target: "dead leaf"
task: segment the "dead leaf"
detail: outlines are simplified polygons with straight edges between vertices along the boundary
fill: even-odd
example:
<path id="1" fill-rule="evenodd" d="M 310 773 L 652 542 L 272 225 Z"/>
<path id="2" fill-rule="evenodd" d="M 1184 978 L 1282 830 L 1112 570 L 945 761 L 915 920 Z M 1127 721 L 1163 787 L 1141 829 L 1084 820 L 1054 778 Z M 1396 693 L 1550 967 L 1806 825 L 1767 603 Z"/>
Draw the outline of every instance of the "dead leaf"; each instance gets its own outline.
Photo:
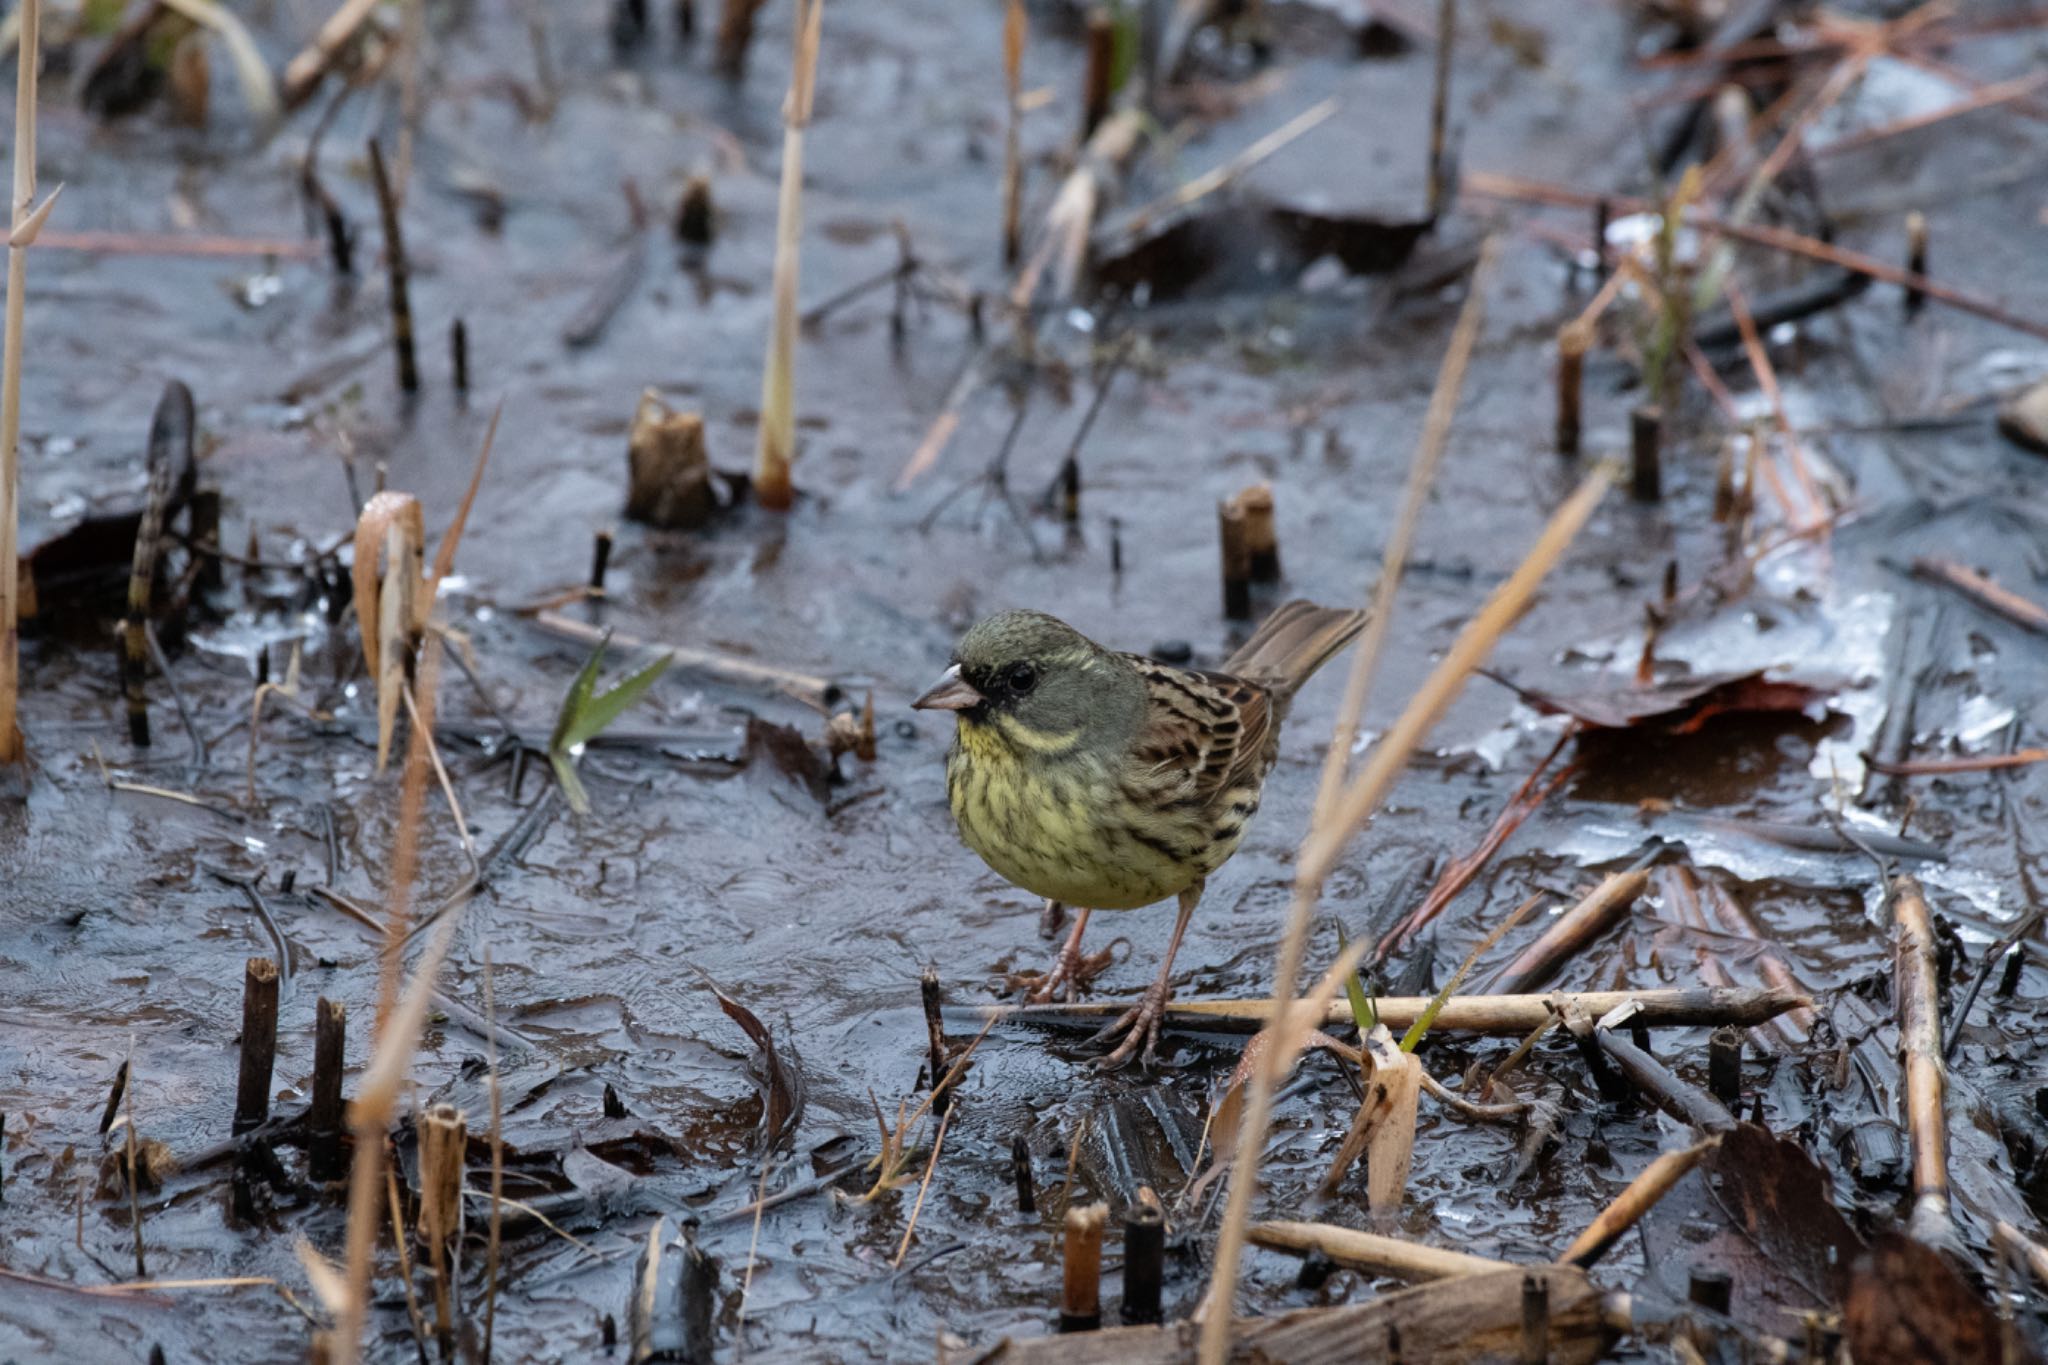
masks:
<path id="1" fill-rule="evenodd" d="M 2016 1354 L 2007 1358 L 2002 1349 L 2000 1325 L 1989 1306 L 1966 1284 L 1940 1253 L 1901 1234 L 1888 1233 L 1854 1264 L 1844 1317 L 1845 1339 L 1857 1365 L 1996 1365 L 2000 1361 L 2038 1362 L 2040 1357 L 2015 1337 Z"/>
<path id="2" fill-rule="evenodd" d="M 724 1012 L 748 1035 L 758 1049 L 752 1071 L 763 1098 L 763 1114 L 760 1129 L 762 1151 L 771 1150 L 793 1132 L 805 1105 L 805 1084 L 793 1046 L 778 1047 L 768 1027 L 752 1011 L 728 994 L 706 975 L 706 981 Z"/>
<path id="3" fill-rule="evenodd" d="M 1801 712 L 1839 689 L 1822 684 L 1765 678 L 1762 670 L 1704 675 L 1645 685 L 1630 684 L 1562 695 L 1526 688 L 1488 669 L 1481 672 L 1515 693 L 1523 701 L 1543 714 L 1565 714 L 1595 729 L 1622 729 L 1653 725 L 1672 734 L 1694 733 L 1716 715 L 1740 712 Z"/>

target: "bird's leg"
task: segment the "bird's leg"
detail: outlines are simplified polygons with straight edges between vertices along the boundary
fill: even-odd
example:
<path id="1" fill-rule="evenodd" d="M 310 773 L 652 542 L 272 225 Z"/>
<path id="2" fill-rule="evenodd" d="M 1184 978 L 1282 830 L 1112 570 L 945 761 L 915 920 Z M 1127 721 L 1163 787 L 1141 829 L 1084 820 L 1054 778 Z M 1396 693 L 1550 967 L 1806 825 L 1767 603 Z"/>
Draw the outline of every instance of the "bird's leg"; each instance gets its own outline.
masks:
<path id="1" fill-rule="evenodd" d="M 1057 900 L 1047 899 L 1042 910 L 1039 932 L 1042 939 L 1049 940 L 1056 936 L 1066 920 L 1066 907 Z"/>
<path id="2" fill-rule="evenodd" d="M 1113 1069 L 1126 1065 L 1142 1045 L 1145 1064 L 1150 1065 L 1156 1061 L 1156 1044 L 1166 1005 L 1171 996 L 1171 975 L 1174 959 L 1202 892 L 1202 883 L 1181 892 L 1176 922 L 1158 976 L 1146 990 L 1137 1004 L 1092 1038 L 1090 1042 L 1105 1042 L 1121 1033 L 1125 1036 L 1115 1050 L 1096 1061 L 1100 1069 Z"/>
<path id="3" fill-rule="evenodd" d="M 1050 971 L 1026 982 L 1030 988 L 1026 999 L 1032 1003 L 1047 1003 L 1061 993 L 1066 1000 L 1076 999 L 1079 990 L 1110 964 L 1111 952 L 1107 950 L 1090 958 L 1081 952 L 1081 941 L 1092 912 L 1084 907 L 1076 911 L 1075 922 Z"/>

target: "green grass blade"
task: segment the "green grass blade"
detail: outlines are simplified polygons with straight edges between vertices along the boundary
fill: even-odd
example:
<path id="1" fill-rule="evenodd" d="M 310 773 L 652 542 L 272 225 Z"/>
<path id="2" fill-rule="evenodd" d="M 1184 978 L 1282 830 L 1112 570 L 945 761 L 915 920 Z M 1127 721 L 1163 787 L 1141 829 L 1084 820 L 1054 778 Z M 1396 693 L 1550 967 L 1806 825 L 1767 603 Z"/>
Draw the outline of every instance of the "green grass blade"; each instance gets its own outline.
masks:
<path id="1" fill-rule="evenodd" d="M 605 649 L 611 634 L 607 630 L 585 663 L 566 694 L 549 745 L 550 754 L 565 753 L 577 742 L 569 737 L 577 718 L 587 705 L 595 686 Z"/>
<path id="2" fill-rule="evenodd" d="M 664 654 L 617 684 L 601 695 L 587 698 L 564 735 L 566 749 L 587 742 L 605 729 L 644 695 L 672 661 L 672 655 Z"/>
<path id="3" fill-rule="evenodd" d="M 1362 1037 L 1379 1024 L 1376 1007 L 1364 989 L 1361 975 L 1355 970 L 1346 977 L 1345 987 L 1355 1025 Z M 1348 941 L 1341 922 L 1336 925 L 1339 941 L 1340 953 L 1348 948 Z"/>
<path id="4" fill-rule="evenodd" d="M 588 814 L 590 807 L 588 796 L 576 771 L 574 761 L 565 750 L 550 752 L 549 759 L 562 794 L 573 813 L 579 816 Z"/>

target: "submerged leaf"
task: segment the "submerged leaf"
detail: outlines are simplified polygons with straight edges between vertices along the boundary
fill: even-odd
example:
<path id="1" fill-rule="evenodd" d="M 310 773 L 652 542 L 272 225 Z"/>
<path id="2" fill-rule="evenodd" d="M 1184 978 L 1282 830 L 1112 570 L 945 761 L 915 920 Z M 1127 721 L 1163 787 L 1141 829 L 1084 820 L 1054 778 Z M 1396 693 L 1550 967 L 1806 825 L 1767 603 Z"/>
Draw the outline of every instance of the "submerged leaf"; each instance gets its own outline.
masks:
<path id="1" fill-rule="evenodd" d="M 806 1087 L 792 1046 L 778 1047 L 770 1030 L 755 1013 L 733 998 L 707 975 L 704 979 L 724 1012 L 747 1034 L 757 1048 L 756 1079 L 762 1090 L 764 1108 L 759 1132 L 763 1150 L 771 1150 L 793 1131 L 804 1109 Z"/>

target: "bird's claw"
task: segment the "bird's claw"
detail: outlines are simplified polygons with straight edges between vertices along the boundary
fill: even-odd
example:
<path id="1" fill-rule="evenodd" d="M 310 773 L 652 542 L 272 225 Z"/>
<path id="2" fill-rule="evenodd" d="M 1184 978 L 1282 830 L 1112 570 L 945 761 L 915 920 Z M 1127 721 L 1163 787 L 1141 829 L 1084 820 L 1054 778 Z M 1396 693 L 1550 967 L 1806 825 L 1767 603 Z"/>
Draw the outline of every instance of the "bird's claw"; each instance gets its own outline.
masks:
<path id="1" fill-rule="evenodd" d="M 1144 1064 L 1149 1067 L 1157 1062 L 1156 1048 L 1170 992 L 1163 981 L 1156 981 L 1149 986 L 1136 1004 L 1087 1041 L 1091 1044 L 1105 1043 L 1122 1033 L 1124 1039 L 1113 1051 L 1098 1059 L 1095 1064 L 1100 1070 L 1114 1070 L 1127 1065 L 1142 1047 Z"/>
<path id="2" fill-rule="evenodd" d="M 1077 944 L 1070 941 L 1060 950 L 1050 971 L 1037 975 L 1025 974 L 1013 978 L 1014 987 L 1026 989 L 1026 1002 L 1036 1004 L 1050 1003 L 1056 997 L 1070 1003 L 1078 999 L 1081 990 L 1087 988 L 1098 975 L 1112 965 L 1116 956 L 1114 943 L 1094 954 L 1081 953 Z"/>

